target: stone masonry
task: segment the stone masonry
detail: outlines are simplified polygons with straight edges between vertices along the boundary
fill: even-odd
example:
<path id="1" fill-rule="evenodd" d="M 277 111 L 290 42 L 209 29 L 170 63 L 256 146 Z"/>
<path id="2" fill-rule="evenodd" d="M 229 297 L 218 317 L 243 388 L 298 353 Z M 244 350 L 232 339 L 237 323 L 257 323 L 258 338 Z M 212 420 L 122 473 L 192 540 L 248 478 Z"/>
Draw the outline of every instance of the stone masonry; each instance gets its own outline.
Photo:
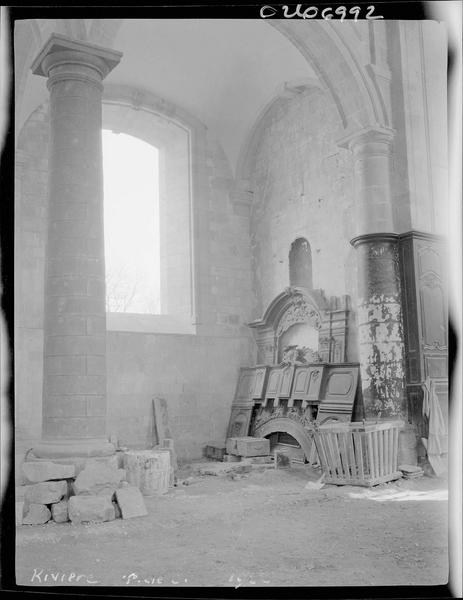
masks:
<path id="1" fill-rule="evenodd" d="M 48 241 L 46 246 L 44 339 L 43 416 L 42 443 L 34 448 L 34 455 L 39 458 L 111 454 L 115 449 L 106 440 L 106 328 L 101 135 L 101 107 L 102 79 L 119 63 L 121 53 L 53 34 L 32 64 L 33 74 L 48 77 L 47 86 L 50 92 L 50 131 Z"/>

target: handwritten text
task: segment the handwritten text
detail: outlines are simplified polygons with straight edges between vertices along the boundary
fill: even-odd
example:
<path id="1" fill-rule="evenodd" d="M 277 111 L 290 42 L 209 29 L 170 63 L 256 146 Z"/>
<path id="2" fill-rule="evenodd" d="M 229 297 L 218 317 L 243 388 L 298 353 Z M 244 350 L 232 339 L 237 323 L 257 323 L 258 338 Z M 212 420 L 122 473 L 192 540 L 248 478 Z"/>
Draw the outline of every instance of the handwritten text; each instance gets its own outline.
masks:
<path id="1" fill-rule="evenodd" d="M 260 10 L 260 17 L 264 19 L 269 18 L 280 18 L 279 11 L 280 8 L 285 19 L 293 18 L 312 19 L 319 18 L 327 20 L 334 19 L 342 21 L 352 15 L 355 22 L 360 18 L 364 18 L 368 20 L 383 19 L 383 16 L 374 14 L 375 8 L 374 4 L 366 7 L 354 6 L 348 8 L 344 6 L 339 6 L 334 9 L 331 7 L 326 7 L 322 9 L 316 6 L 303 7 L 301 4 L 297 4 L 295 9 L 287 5 L 276 8 L 269 5 L 264 5 Z M 361 15 L 363 10 L 365 10 L 364 16 Z"/>

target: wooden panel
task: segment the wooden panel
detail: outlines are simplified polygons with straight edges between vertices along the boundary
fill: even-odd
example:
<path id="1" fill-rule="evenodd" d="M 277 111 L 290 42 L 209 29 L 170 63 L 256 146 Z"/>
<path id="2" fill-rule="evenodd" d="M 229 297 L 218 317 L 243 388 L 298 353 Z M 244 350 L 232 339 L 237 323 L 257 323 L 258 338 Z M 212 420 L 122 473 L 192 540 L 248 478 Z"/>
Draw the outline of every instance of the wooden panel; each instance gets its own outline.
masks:
<path id="1" fill-rule="evenodd" d="M 293 388 L 291 396 L 294 399 L 304 399 L 306 394 L 307 387 L 310 374 L 310 368 L 306 366 L 297 366 L 295 370 L 294 380 L 293 384 Z"/>
<path id="2" fill-rule="evenodd" d="M 320 390 L 323 376 L 324 366 L 316 367 L 310 367 L 310 375 L 308 383 L 307 394 L 307 401 L 320 401 Z"/>
<path id="3" fill-rule="evenodd" d="M 256 367 L 255 370 L 254 385 L 252 393 L 252 398 L 256 400 L 262 400 L 263 396 L 264 396 L 265 386 L 268 369 L 267 367 Z"/>
<path id="4" fill-rule="evenodd" d="M 311 366 L 297 366 L 295 370 L 290 402 L 288 406 L 293 405 L 294 400 L 302 400 L 304 408 L 307 402 L 320 402 L 320 390 L 324 368 L 323 365 Z"/>
<path id="5" fill-rule="evenodd" d="M 447 356 L 437 355 L 430 355 L 426 354 L 424 357 L 425 369 L 424 376 L 434 378 L 446 378 L 448 373 L 448 367 Z"/>
<path id="6" fill-rule="evenodd" d="M 255 378 L 256 376 L 254 368 L 241 368 L 240 371 L 238 383 L 237 388 L 235 395 L 235 401 L 248 401 L 252 400 L 252 393 L 255 387 Z"/>
<path id="7" fill-rule="evenodd" d="M 153 400 L 153 404 L 156 428 L 157 440 L 160 445 L 165 439 L 172 439 L 172 435 L 170 429 L 168 418 L 168 414 L 167 403 L 165 399 L 156 396 Z"/>
<path id="8" fill-rule="evenodd" d="M 252 408 L 232 408 L 227 434 L 227 438 L 236 437 L 243 437 L 248 435 L 252 412 Z"/>
<path id="9" fill-rule="evenodd" d="M 292 366 L 283 368 L 278 390 L 278 399 L 285 399 L 289 398 L 291 394 L 291 390 L 295 368 Z"/>
<path id="10" fill-rule="evenodd" d="M 448 349 L 447 334 L 447 286 L 445 270 L 446 259 L 444 255 L 445 251 L 443 240 L 437 236 L 414 231 L 400 236 L 401 275 L 406 365 L 406 377 L 408 385 L 415 384 L 421 385 L 428 376 L 434 378 L 447 378 L 447 355 Z M 420 426 L 419 407 L 409 406 L 414 411 L 410 417 Z"/>
<path id="11" fill-rule="evenodd" d="M 265 395 L 265 399 L 274 399 L 278 397 L 278 393 L 280 386 L 280 382 L 282 375 L 283 367 L 270 367 L 269 372 L 266 392 Z"/>
<path id="12" fill-rule="evenodd" d="M 348 366 L 338 365 L 325 365 L 325 368 L 321 393 L 321 402 L 319 406 L 317 417 L 317 422 L 322 423 L 330 419 L 345 421 L 350 421 L 352 417 L 353 408 L 356 396 L 359 373 L 357 365 Z"/>

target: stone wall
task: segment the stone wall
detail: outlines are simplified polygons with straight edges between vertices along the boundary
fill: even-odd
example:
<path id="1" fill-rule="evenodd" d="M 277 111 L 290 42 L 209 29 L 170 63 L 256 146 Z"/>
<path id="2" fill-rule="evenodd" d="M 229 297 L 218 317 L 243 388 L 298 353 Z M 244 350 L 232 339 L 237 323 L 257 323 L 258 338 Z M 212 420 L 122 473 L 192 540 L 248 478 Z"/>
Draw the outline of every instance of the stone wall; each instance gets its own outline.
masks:
<path id="1" fill-rule="evenodd" d="M 152 397 L 162 394 L 166 399 L 180 459 L 187 460 L 199 457 L 206 442 L 215 437 L 224 438 L 240 365 L 249 364 L 253 359 L 253 342 L 246 324 L 250 320 L 249 213 L 241 211 L 230 198 L 234 180 L 226 156 L 217 141 L 206 135 L 198 153 L 193 160 L 193 177 L 196 181 L 193 244 L 195 260 L 196 334 L 187 335 L 147 332 L 108 331 L 108 435 L 114 433 L 124 445 L 142 447 L 152 444 Z M 19 134 L 16 166 L 15 283 L 15 351 L 17 468 L 26 450 L 41 438 L 42 408 L 44 253 L 46 230 L 48 168 L 48 110 L 45 104 L 34 111 Z"/>
<path id="2" fill-rule="evenodd" d="M 179 459 L 188 460 L 199 458 L 207 441 L 225 438 L 240 365 L 249 364 L 249 346 L 246 338 L 228 337 L 211 337 L 188 335 L 163 335 L 108 332 L 108 432 L 117 435 L 120 444 L 132 447 L 148 447 L 153 444 L 153 417 L 152 399 L 155 394 L 164 397 L 168 405 L 169 420 Z"/>
<path id="3" fill-rule="evenodd" d="M 289 254 L 292 242 L 299 237 L 307 238 L 311 246 L 313 282 L 314 289 L 323 289 L 327 296 L 347 294 L 356 297 L 355 252 L 348 242 L 354 235 L 353 211 L 353 179 L 351 154 L 336 145 L 340 129 L 336 110 L 328 95 L 318 88 L 312 87 L 292 98 L 276 100 L 263 117 L 257 132 L 259 136 L 251 169 L 251 187 L 253 194 L 251 229 L 252 259 L 255 293 L 254 318 L 260 317 L 272 299 L 289 284 Z"/>

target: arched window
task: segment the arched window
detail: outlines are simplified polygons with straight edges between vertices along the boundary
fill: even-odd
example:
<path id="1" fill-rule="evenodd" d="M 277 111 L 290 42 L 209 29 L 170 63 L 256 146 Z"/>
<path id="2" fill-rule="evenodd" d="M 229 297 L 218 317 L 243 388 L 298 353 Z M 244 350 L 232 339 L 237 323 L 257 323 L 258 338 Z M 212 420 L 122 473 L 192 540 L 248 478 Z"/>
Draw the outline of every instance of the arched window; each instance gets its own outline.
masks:
<path id="1" fill-rule="evenodd" d="M 312 289 L 313 285 L 312 280 L 312 258 L 310 244 L 305 238 L 298 238 L 292 243 L 289 255 L 289 278 L 291 286 L 302 287 L 309 289 Z"/>
<path id="2" fill-rule="evenodd" d="M 205 172 L 205 166 L 192 170 L 191 159 L 193 155 L 203 156 L 205 149 L 205 131 L 202 125 L 180 111 L 166 110 L 164 104 L 156 97 L 136 92 L 129 88 L 114 86 L 106 89 L 103 101 L 103 148 L 105 187 L 105 234 L 108 295 L 107 329 L 113 331 L 195 334 L 197 321 L 196 284 L 198 262 L 193 241 L 196 224 L 194 193 Z M 114 172 L 115 194 L 125 190 L 124 216 L 119 219 L 119 228 L 112 227 L 112 202 L 107 188 Z M 122 146 L 120 158 L 111 170 L 107 164 L 111 154 L 116 152 L 120 140 Z M 118 282 L 121 269 L 124 276 L 129 270 L 130 282 L 114 287 L 114 277 Z M 124 308 L 133 291 L 136 283 L 136 297 Z M 123 266 L 129 262 L 129 268 Z"/>
<path id="3" fill-rule="evenodd" d="M 148 314 L 160 314 L 160 244 L 159 221 L 159 154 L 157 148 L 131 135 L 114 133 L 108 130 L 102 130 L 103 150 L 104 202 L 105 252 L 106 274 L 106 300 L 108 312 Z"/>

